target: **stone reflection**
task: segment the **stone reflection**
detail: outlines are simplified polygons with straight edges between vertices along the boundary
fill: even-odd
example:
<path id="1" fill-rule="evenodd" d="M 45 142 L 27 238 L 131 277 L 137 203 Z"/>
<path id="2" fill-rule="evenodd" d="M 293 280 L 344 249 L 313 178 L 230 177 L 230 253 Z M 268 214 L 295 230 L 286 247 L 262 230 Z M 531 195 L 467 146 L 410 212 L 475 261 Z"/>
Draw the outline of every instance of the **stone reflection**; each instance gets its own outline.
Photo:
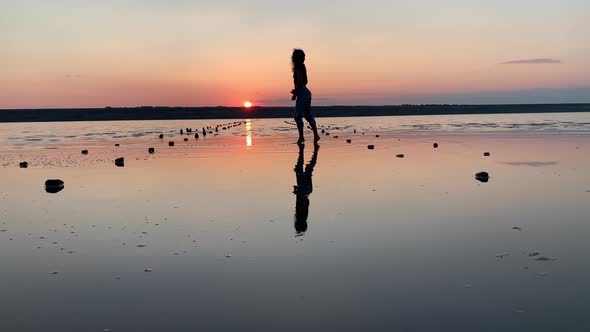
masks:
<path id="1" fill-rule="evenodd" d="M 296 196 L 295 218 L 294 225 L 297 237 L 303 235 L 306 231 L 308 226 L 307 223 L 310 202 L 309 197 L 313 190 L 312 177 L 314 168 L 317 162 L 319 145 L 315 144 L 312 157 L 308 164 L 304 166 L 304 154 L 305 144 L 299 144 L 299 152 L 297 162 L 294 169 L 296 177 L 297 185 L 294 186 L 293 192 Z"/>

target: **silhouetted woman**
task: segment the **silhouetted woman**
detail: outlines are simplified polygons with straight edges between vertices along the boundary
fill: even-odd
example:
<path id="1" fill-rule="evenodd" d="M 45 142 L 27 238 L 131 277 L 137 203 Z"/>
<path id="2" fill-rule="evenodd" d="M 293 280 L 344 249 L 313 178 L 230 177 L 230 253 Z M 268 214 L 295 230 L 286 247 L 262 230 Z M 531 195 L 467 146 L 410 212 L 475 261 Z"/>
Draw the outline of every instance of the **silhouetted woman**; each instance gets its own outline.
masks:
<path id="1" fill-rule="evenodd" d="M 309 211 L 309 195 L 312 193 L 313 189 L 312 177 L 314 168 L 317 162 L 319 145 L 315 144 L 313 155 L 309 163 L 304 167 L 304 144 L 299 144 L 299 153 L 297 162 L 294 168 L 297 184 L 294 188 L 293 192 L 296 196 L 295 219 L 294 226 L 297 235 L 302 235 L 307 229 L 307 222 Z"/>
<path id="2" fill-rule="evenodd" d="M 303 116 L 305 118 L 311 127 L 314 133 L 314 143 L 318 142 L 320 138 L 317 129 L 316 123 L 311 110 L 311 102 L 312 96 L 311 92 L 307 87 L 308 80 L 305 63 L 305 54 L 303 50 L 299 49 L 294 49 L 292 56 L 292 65 L 294 84 L 294 89 L 291 91 L 292 95 L 292 100 L 296 100 L 294 119 L 297 125 L 299 135 L 298 144 L 302 144 L 305 140 L 303 134 Z"/>

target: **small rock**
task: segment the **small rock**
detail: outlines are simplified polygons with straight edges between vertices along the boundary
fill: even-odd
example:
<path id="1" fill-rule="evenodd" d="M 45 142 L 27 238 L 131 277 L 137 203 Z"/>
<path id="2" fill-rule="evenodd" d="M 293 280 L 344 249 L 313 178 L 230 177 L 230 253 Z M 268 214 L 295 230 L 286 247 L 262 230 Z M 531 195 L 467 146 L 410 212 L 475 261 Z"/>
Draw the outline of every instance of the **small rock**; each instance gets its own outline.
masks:
<path id="1" fill-rule="evenodd" d="M 148 153 L 152 154 L 155 153 L 155 149 L 152 147 L 150 148 L 148 148 Z"/>
<path id="2" fill-rule="evenodd" d="M 56 179 L 47 179 L 45 183 L 45 188 L 46 192 L 51 193 L 57 193 L 64 189 L 64 183 L 62 180 Z"/>
<path id="3" fill-rule="evenodd" d="M 188 140 L 188 138 L 184 138 L 184 141 L 187 142 Z"/>
<path id="4" fill-rule="evenodd" d="M 146 268 L 145 267 L 144 272 L 151 272 L 154 271 L 150 268 Z"/>
<path id="5" fill-rule="evenodd" d="M 351 139 L 347 139 L 346 141 L 347 143 L 351 143 L 352 142 Z"/>
<path id="6" fill-rule="evenodd" d="M 116 142 L 115 147 L 119 147 L 120 145 L 121 144 L 117 143 Z"/>
<path id="7" fill-rule="evenodd" d="M 484 152 L 483 155 L 486 156 L 486 157 L 491 155 L 490 152 Z"/>
<path id="8" fill-rule="evenodd" d="M 494 255 L 498 258 L 503 258 L 510 255 L 510 253 L 502 253 Z"/>
<path id="9" fill-rule="evenodd" d="M 124 167 L 124 157 L 120 157 L 120 158 L 115 159 L 115 165 L 118 167 Z"/>
<path id="10" fill-rule="evenodd" d="M 399 158 L 403 158 L 406 156 L 403 154 L 397 154 L 396 157 Z"/>
<path id="11" fill-rule="evenodd" d="M 138 247 L 142 248 L 147 246 L 147 244 L 143 243 L 139 243 L 141 244 L 137 244 L 136 247 Z"/>
<path id="12" fill-rule="evenodd" d="M 169 141 L 171 142 L 168 142 L 169 147 L 170 146 L 174 146 L 175 143 L 173 141 Z"/>
<path id="13" fill-rule="evenodd" d="M 376 147 L 373 145 L 369 145 L 366 147 L 370 150 L 372 150 Z"/>
<path id="14" fill-rule="evenodd" d="M 86 155 L 88 154 L 88 150 L 83 150 L 82 149 L 81 154 Z"/>
<path id="15" fill-rule="evenodd" d="M 375 137 L 379 138 L 380 136 L 381 135 L 376 135 Z"/>
<path id="16" fill-rule="evenodd" d="M 522 228 L 517 226 L 513 226 L 512 228 L 513 230 L 517 230 L 521 231 L 522 229 Z"/>
<path id="17" fill-rule="evenodd" d="M 531 252 L 527 254 L 529 257 L 532 257 L 540 255 L 542 253 L 535 251 Z"/>
<path id="18" fill-rule="evenodd" d="M 231 258 L 232 257 L 231 254 L 226 254 L 225 257 L 227 258 Z"/>
<path id="19" fill-rule="evenodd" d="M 197 133 L 195 133 L 194 138 L 197 139 L 199 138 L 199 134 Z"/>
<path id="20" fill-rule="evenodd" d="M 20 162 L 19 165 L 20 168 L 27 168 L 28 166 L 28 162 Z"/>
<path id="21" fill-rule="evenodd" d="M 535 259 L 535 260 L 540 261 L 554 261 L 558 259 L 550 258 L 545 256 L 541 256 L 536 258 Z"/>
<path id="22" fill-rule="evenodd" d="M 489 174 L 486 172 L 480 172 L 475 174 L 475 179 L 481 182 L 488 182 L 489 180 Z"/>
<path id="23" fill-rule="evenodd" d="M 433 146 L 434 148 L 438 148 L 439 144 L 438 146 L 438 143 L 434 143 Z"/>
<path id="24" fill-rule="evenodd" d="M 162 134 L 160 134 L 159 137 L 161 139 L 163 139 L 164 135 Z"/>

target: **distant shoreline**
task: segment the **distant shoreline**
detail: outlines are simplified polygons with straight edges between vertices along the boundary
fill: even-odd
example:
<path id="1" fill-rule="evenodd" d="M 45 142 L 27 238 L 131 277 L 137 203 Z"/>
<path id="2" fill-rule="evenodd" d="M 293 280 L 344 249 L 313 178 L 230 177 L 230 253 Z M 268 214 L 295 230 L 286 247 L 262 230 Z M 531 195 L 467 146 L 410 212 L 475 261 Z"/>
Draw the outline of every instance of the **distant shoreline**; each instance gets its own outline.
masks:
<path id="1" fill-rule="evenodd" d="M 201 119 L 292 118 L 293 107 L 254 107 L 247 109 L 240 107 L 161 107 L 143 106 L 141 107 L 121 107 L 62 109 L 0 109 L 0 123 L 19 122 L 56 122 L 79 121 L 114 121 L 137 120 L 180 120 Z M 316 117 L 347 117 L 380 116 L 446 115 L 469 114 L 539 113 L 590 112 L 590 103 L 573 103 L 571 104 L 511 104 L 489 105 L 410 105 L 388 106 L 318 106 L 313 108 Z"/>

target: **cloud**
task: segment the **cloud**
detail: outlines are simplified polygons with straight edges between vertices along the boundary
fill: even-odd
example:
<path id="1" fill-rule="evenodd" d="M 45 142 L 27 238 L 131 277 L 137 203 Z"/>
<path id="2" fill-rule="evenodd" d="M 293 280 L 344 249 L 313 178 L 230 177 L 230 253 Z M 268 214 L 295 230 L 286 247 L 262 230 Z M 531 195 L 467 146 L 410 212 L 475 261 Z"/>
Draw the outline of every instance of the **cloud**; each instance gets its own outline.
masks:
<path id="1" fill-rule="evenodd" d="M 499 63 L 501 64 L 554 64 L 561 63 L 561 60 L 557 59 L 545 58 L 537 58 L 535 59 L 529 59 L 515 60 L 503 62 Z"/>

